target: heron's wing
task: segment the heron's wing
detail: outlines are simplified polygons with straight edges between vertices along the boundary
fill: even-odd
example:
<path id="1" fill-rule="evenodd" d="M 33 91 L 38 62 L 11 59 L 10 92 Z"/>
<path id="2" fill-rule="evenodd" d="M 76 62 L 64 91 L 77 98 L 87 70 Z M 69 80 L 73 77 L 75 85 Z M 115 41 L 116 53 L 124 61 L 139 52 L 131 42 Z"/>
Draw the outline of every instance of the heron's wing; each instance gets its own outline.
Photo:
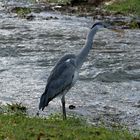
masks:
<path id="1" fill-rule="evenodd" d="M 67 60 L 70 59 L 74 59 L 77 57 L 73 54 L 66 54 L 68 55 L 64 55 L 57 63 L 51 72 L 49 77 L 48 78 L 47 83 L 49 83 L 49 81 L 53 79 L 55 77 L 59 77 L 60 73 L 61 73 L 66 70 L 64 69 L 66 68 L 63 68 L 67 66 L 65 65 Z"/>
<path id="2" fill-rule="evenodd" d="M 76 55 L 66 55 L 60 59 L 52 71 L 48 79 L 45 91 L 42 95 L 40 99 L 39 109 L 43 108 L 41 109 L 43 110 L 45 106 L 47 106 L 50 101 L 58 95 L 63 93 L 65 91 L 69 90 L 71 87 L 73 83 L 74 74 L 76 69 L 72 62 L 73 60 L 74 62 L 75 56 Z"/>
<path id="3" fill-rule="evenodd" d="M 45 91 L 48 96 L 49 100 L 51 100 L 58 95 L 62 93 L 66 90 L 70 90 L 68 89 L 72 86 L 74 74 L 75 72 L 75 67 L 70 63 L 72 62 L 70 62 L 65 61 L 61 63 L 54 68 L 49 78 L 48 77 L 48 82 L 46 88 L 46 90 Z"/>
<path id="4" fill-rule="evenodd" d="M 74 54 L 67 54 L 62 57 L 60 59 L 57 63 L 56 65 L 58 65 L 62 63 L 63 62 L 64 62 L 69 59 L 75 59 L 76 57 L 76 55 Z"/>

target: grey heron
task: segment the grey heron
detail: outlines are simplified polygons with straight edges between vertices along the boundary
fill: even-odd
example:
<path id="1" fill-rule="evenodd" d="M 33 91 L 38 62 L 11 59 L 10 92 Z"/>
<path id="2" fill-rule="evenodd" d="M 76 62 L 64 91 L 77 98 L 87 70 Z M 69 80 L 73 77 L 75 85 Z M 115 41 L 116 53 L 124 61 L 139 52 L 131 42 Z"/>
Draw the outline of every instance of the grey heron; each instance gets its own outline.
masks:
<path id="1" fill-rule="evenodd" d="M 89 52 L 93 45 L 93 39 L 97 31 L 101 28 L 105 28 L 112 29 L 112 28 L 104 23 L 98 22 L 91 27 L 91 28 L 87 36 L 85 45 L 82 49 L 77 55 L 73 54 L 68 54 L 63 56 L 57 63 L 51 72 L 49 77 L 48 78 L 46 87 L 44 92 L 41 96 L 39 106 L 39 111 L 40 109 L 44 110 L 45 107 L 49 105 L 47 104 L 56 97 L 60 95 L 62 95 L 61 101 L 62 103 L 63 119 L 66 119 L 65 99 L 65 96 L 66 94 L 73 85 L 74 87 L 74 85 L 78 79 L 79 71 Z"/>

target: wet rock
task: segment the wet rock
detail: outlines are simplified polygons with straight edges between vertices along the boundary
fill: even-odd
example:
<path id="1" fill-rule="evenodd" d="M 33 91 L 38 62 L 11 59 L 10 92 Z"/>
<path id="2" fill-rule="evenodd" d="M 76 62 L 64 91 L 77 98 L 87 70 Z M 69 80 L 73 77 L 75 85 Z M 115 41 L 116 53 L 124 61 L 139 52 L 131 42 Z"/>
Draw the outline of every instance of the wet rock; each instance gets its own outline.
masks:
<path id="1" fill-rule="evenodd" d="M 39 110 L 36 114 L 36 116 L 39 116 Z"/>
<path id="2" fill-rule="evenodd" d="M 8 69 L 1 69 L 0 72 L 1 73 L 6 71 Z"/>
<path id="3" fill-rule="evenodd" d="M 60 18 L 57 17 L 49 16 L 45 18 L 45 20 L 49 20 L 53 19 L 56 20 Z"/>
<path id="4" fill-rule="evenodd" d="M 138 28 L 140 29 L 140 18 L 135 18 L 132 20 L 133 22 L 137 27 Z"/>
<path id="5" fill-rule="evenodd" d="M 5 8 L 3 3 L 1 1 L 0 4 L 0 11 L 3 11 L 4 9 Z"/>
<path id="6" fill-rule="evenodd" d="M 56 5 L 51 8 L 54 10 L 58 10 L 62 9 L 62 6 L 58 5 Z"/>
<path id="7" fill-rule="evenodd" d="M 49 4 L 42 3 L 44 4 L 40 3 L 38 4 L 34 4 L 29 7 L 32 9 L 32 12 L 39 13 L 43 11 L 51 11 L 52 10 L 52 6 Z"/>
<path id="8" fill-rule="evenodd" d="M 71 105 L 69 105 L 69 109 L 75 109 L 76 107 L 77 106 Z"/>
<path id="9" fill-rule="evenodd" d="M 140 101 L 139 101 L 132 107 L 135 107 L 140 108 Z"/>
<path id="10" fill-rule="evenodd" d="M 97 6 L 106 1 L 111 1 L 109 0 L 71 0 L 70 2 L 71 6 L 82 4 L 89 4 L 92 5 L 90 4 Z"/>
<path id="11" fill-rule="evenodd" d="M 102 91 L 104 92 L 99 93 L 105 95 L 110 93 L 106 91 Z"/>
<path id="12" fill-rule="evenodd" d="M 71 7 L 72 6 L 77 5 L 82 3 L 86 3 L 88 0 L 70 0 Z"/>
<path id="13" fill-rule="evenodd" d="M 88 0 L 89 5 L 90 4 L 94 4 L 96 6 L 100 5 L 101 3 L 105 1 L 106 0 Z"/>
<path id="14" fill-rule="evenodd" d="M 34 18 L 36 17 L 32 14 L 30 14 L 26 16 L 26 19 L 31 21 L 32 20 L 36 19 Z"/>

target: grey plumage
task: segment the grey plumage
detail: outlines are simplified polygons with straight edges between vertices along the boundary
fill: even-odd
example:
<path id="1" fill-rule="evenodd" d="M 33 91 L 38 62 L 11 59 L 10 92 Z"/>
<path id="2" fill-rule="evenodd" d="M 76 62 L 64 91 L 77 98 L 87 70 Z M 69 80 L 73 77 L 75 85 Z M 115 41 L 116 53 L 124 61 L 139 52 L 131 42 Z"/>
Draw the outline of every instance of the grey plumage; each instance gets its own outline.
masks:
<path id="1" fill-rule="evenodd" d="M 75 55 L 71 54 L 70 54 L 63 56 L 58 62 L 52 71 L 47 81 L 47 85 L 45 91 L 42 95 L 40 100 L 39 109 L 41 109 L 43 110 L 45 106 L 47 106 L 50 101 L 58 95 L 62 94 L 65 90 L 69 90 L 73 84 L 73 81 L 72 83 L 74 76 L 74 74 L 76 69 L 76 65 L 74 59 L 75 59 Z"/>
<path id="2" fill-rule="evenodd" d="M 93 25 L 87 37 L 87 39 L 85 45 L 82 49 L 79 54 L 76 55 L 72 54 L 68 54 L 62 57 L 55 66 L 50 75 L 47 81 L 46 89 L 45 90 L 40 99 L 39 109 L 40 109 L 44 110 L 45 106 L 47 106 L 50 101 L 54 98 L 59 95 L 62 95 L 62 100 L 61 98 L 62 103 L 63 115 L 64 119 L 66 118 L 65 103 L 65 95 L 72 86 L 74 85 L 78 78 L 78 72 L 86 58 L 89 52 L 93 45 L 93 38 L 99 28 L 106 28 L 106 27 L 103 23 L 99 23 L 99 22 Z"/>

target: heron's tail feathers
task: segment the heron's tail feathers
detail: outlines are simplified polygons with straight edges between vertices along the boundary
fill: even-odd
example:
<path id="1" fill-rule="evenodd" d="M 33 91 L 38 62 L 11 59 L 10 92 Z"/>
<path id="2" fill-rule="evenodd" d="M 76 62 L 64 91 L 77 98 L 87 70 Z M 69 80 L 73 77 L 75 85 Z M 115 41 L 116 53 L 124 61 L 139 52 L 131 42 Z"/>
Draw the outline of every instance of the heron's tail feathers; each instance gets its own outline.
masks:
<path id="1" fill-rule="evenodd" d="M 49 102 L 49 99 L 47 94 L 43 93 L 40 99 L 39 107 L 39 111 L 40 109 L 44 110 L 45 106 L 47 106 Z"/>

